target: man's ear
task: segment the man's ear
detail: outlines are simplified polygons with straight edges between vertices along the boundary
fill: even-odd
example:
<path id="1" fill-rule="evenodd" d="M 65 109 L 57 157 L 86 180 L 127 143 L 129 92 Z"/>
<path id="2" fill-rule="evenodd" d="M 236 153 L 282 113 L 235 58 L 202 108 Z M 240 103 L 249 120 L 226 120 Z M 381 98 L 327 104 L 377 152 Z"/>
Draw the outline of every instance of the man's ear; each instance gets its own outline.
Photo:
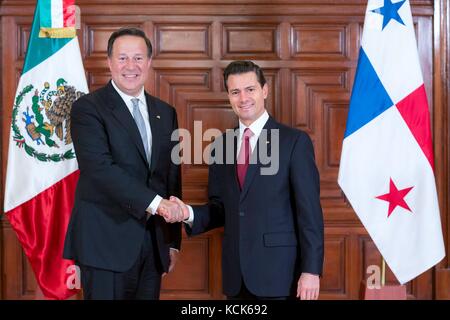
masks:
<path id="1" fill-rule="evenodd" d="M 111 59 L 109 56 L 107 59 L 108 66 L 111 72 Z"/>
<path id="2" fill-rule="evenodd" d="M 262 89 L 263 91 L 263 95 L 264 99 L 266 99 L 268 95 L 269 89 L 267 83 L 265 83 Z"/>

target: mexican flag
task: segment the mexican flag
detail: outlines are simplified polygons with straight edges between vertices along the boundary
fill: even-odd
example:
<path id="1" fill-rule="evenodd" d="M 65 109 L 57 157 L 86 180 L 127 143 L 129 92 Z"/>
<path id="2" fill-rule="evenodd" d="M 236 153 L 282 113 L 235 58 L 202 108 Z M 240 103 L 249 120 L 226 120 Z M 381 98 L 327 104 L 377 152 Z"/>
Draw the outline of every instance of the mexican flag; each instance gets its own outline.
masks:
<path id="1" fill-rule="evenodd" d="M 70 284 L 68 280 L 73 273 L 73 262 L 62 258 L 64 239 L 74 200 L 75 189 L 78 177 L 78 167 L 70 133 L 70 113 L 73 102 L 88 90 L 77 37 L 74 31 L 75 21 L 75 9 L 73 0 L 38 0 L 22 73 L 17 89 L 12 110 L 12 119 L 9 142 L 4 204 L 4 211 L 14 229 L 34 272 L 37 282 L 45 297 L 52 299 L 65 299 L 78 292 Z"/>

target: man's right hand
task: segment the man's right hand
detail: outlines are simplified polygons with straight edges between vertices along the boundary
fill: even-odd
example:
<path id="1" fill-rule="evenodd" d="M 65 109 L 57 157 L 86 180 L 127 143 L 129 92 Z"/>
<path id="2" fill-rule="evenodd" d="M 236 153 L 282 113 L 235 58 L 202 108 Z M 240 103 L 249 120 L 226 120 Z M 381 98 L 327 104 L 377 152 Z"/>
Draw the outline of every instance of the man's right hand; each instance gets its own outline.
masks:
<path id="1" fill-rule="evenodd" d="M 180 222 L 189 218 L 189 210 L 187 206 L 177 197 L 171 196 L 170 201 L 165 199 L 162 200 L 158 208 L 157 213 L 162 216 L 163 216 L 165 220 L 169 223 Z"/>
<path id="2" fill-rule="evenodd" d="M 166 221 L 167 222 L 171 223 L 175 222 L 182 221 L 183 214 L 180 205 L 176 202 L 163 199 L 160 203 L 157 210 L 157 214 L 158 214 L 163 217 Z"/>

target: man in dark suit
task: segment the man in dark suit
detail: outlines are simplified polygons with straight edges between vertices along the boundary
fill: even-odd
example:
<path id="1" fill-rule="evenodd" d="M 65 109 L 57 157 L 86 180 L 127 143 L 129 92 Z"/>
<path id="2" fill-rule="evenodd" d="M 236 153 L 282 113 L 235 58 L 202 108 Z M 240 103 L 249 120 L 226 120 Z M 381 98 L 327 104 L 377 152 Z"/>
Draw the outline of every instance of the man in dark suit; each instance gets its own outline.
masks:
<path id="1" fill-rule="evenodd" d="M 323 265 L 323 220 L 319 194 L 319 175 L 315 164 L 313 146 L 309 137 L 305 132 L 282 125 L 269 116 L 264 105 L 269 90 L 261 68 L 249 61 L 234 61 L 224 70 L 224 80 L 231 106 L 239 119 L 239 128 L 227 132 L 216 140 L 212 148 L 212 162 L 209 166 L 209 181 L 208 186 L 209 200 L 207 205 L 189 207 L 176 198 L 170 198 L 182 206 L 187 233 L 193 235 L 205 232 L 213 228 L 224 226 L 222 262 L 223 270 L 223 290 L 229 299 L 284 299 L 295 296 L 302 299 L 318 299 L 320 278 Z M 162 209 L 159 213 L 169 222 L 181 220 Z M 267 167 L 269 156 L 272 168 Z"/>
<path id="2" fill-rule="evenodd" d="M 81 271 L 81 281 L 85 299 L 158 299 L 162 274 L 171 270 L 175 264 L 181 241 L 181 224 L 169 225 L 155 212 L 163 207 L 173 214 L 181 208 L 176 204 L 164 199 L 171 195 L 180 196 L 180 168 L 171 162 L 170 153 L 176 142 L 171 141 L 171 133 L 178 128 L 175 108 L 144 92 L 144 84 L 147 78 L 151 62 L 152 47 L 150 41 L 142 30 L 134 28 L 123 28 L 113 33 L 108 42 L 108 64 L 113 78 L 106 86 L 79 99 L 74 103 L 71 114 L 72 136 L 80 170 L 80 175 L 76 191 L 75 203 L 65 239 L 64 258 L 75 260 Z"/>

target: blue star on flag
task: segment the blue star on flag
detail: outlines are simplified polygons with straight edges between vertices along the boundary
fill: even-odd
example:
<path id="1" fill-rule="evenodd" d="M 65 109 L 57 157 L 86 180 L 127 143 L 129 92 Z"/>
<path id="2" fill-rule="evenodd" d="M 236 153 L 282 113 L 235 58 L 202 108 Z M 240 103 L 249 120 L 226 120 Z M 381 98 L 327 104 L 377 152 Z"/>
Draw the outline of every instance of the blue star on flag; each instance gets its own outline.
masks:
<path id="1" fill-rule="evenodd" d="M 406 0 L 400 1 L 396 3 L 392 3 L 392 1 L 390 0 L 385 0 L 384 2 L 384 6 L 370 11 L 372 12 L 383 15 L 383 23 L 382 30 L 385 30 L 384 29 L 389 22 L 393 19 L 402 24 L 405 25 L 403 21 L 398 13 L 398 11 L 402 5 L 406 2 Z"/>

